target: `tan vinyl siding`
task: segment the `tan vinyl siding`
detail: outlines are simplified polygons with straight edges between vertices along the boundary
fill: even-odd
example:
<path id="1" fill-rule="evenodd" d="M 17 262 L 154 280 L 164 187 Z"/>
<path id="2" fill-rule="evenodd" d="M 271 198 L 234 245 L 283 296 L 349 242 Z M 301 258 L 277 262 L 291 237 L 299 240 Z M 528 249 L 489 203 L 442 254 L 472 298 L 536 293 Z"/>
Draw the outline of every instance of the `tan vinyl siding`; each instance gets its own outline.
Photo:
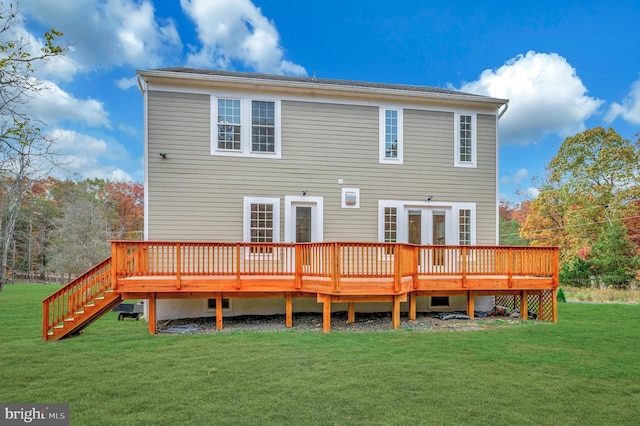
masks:
<path id="1" fill-rule="evenodd" d="M 282 100 L 282 159 L 211 156 L 210 95 L 149 91 L 148 96 L 148 153 L 148 219 L 149 239 L 239 241 L 243 236 L 243 197 L 279 197 L 281 205 L 281 242 L 284 237 L 284 195 L 299 196 L 302 190 L 307 190 L 309 196 L 324 197 L 324 241 L 378 241 L 378 199 L 424 201 L 427 194 L 439 201 L 477 203 L 477 244 L 495 244 L 496 212 L 496 128 L 494 115 L 478 115 L 478 168 L 454 168 L 454 113 L 404 109 L 404 165 L 379 164 L 379 110 L 377 106 L 352 105 Z M 341 187 L 360 187 L 360 209 L 341 209 Z M 167 153 L 167 159 L 160 158 L 159 152 Z"/>

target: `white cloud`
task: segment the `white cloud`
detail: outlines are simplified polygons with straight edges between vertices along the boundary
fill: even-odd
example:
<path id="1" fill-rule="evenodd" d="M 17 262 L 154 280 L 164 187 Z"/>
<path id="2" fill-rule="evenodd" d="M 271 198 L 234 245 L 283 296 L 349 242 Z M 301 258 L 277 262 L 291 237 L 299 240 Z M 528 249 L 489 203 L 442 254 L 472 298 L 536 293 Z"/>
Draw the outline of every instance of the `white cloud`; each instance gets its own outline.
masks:
<path id="1" fill-rule="evenodd" d="M 280 44 L 280 38 L 274 23 L 262 15 L 261 10 L 248 0 L 221 0 L 217 1 L 199 0 L 181 0 L 181 5 L 184 12 L 194 21 L 202 47 L 193 51 L 188 57 L 188 63 L 192 66 L 202 67 L 231 68 L 233 61 L 239 61 L 259 72 L 282 74 L 306 75 L 304 67 L 284 59 L 284 51 Z"/>
<path id="2" fill-rule="evenodd" d="M 165 57 L 181 53 L 182 45 L 173 20 L 157 21 L 152 3 L 148 0 L 93 0 L 73 1 L 21 0 L 20 5 L 27 15 L 47 27 L 51 26 L 64 33 L 64 41 L 72 45 L 67 57 L 67 66 L 59 70 L 53 67 L 48 70 L 48 76 L 55 80 L 70 80 L 75 72 L 85 72 L 90 70 L 124 65 L 144 68 L 162 66 Z"/>
<path id="3" fill-rule="evenodd" d="M 93 99 L 80 100 L 76 98 L 64 91 L 54 83 L 50 82 L 43 82 L 43 89 L 33 95 L 28 104 L 30 110 L 34 116 L 46 124 L 51 126 L 62 121 L 68 121 L 77 123 L 92 127 L 111 127 L 107 112 L 105 111 L 103 103 Z"/>
<path id="4" fill-rule="evenodd" d="M 587 90 L 573 67 L 562 57 L 555 53 L 538 53 L 531 51 L 524 55 L 520 55 L 508 61 L 501 67 L 496 70 L 485 70 L 477 81 L 464 84 L 459 90 L 472 93 L 510 99 L 508 112 L 500 119 L 500 143 L 514 145 L 525 145 L 538 142 L 547 135 L 554 134 L 564 137 L 583 131 L 585 127 L 584 122 L 595 113 L 603 101 L 587 96 Z"/>
<path id="5" fill-rule="evenodd" d="M 137 81 L 136 77 L 132 77 L 130 78 L 123 78 L 116 80 L 116 84 L 120 89 L 125 90 L 137 85 Z"/>
<path id="6" fill-rule="evenodd" d="M 70 130 L 56 129 L 49 133 L 54 142 L 53 148 L 57 155 L 56 160 L 60 167 L 53 172 L 52 176 L 62 179 L 69 177 L 73 177 L 81 179 L 90 178 L 98 178 L 121 181 L 133 181 L 131 175 L 119 168 L 112 165 L 117 160 L 124 160 L 128 155 L 123 147 L 116 143 L 109 143 L 103 139 L 99 139 Z"/>
<path id="7" fill-rule="evenodd" d="M 617 117 L 621 117 L 628 122 L 636 125 L 640 124 L 640 78 L 632 84 L 630 92 L 624 100 L 622 104 L 617 103 L 613 103 L 605 117 L 605 121 L 609 124 L 613 122 Z"/>
<path id="8" fill-rule="evenodd" d="M 534 187 L 530 187 L 521 192 L 526 198 L 527 199 L 533 199 L 537 198 L 540 193 L 540 189 Z"/>
<path id="9" fill-rule="evenodd" d="M 502 184 L 513 184 L 518 185 L 528 178 L 529 174 L 528 170 L 524 168 L 520 168 L 520 169 L 510 176 L 505 176 L 501 177 L 500 182 Z"/>

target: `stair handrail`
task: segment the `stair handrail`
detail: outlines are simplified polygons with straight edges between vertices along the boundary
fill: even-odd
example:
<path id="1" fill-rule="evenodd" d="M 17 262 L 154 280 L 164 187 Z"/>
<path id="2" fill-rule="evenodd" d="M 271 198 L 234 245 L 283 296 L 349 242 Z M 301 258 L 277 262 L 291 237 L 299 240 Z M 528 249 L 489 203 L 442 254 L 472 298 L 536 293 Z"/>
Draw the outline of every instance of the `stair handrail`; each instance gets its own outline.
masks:
<path id="1" fill-rule="evenodd" d="M 74 313 L 80 310 L 85 306 L 93 302 L 99 297 L 103 296 L 107 290 L 112 289 L 112 283 L 110 271 L 112 264 L 112 259 L 109 257 L 77 277 L 42 301 L 43 305 L 43 339 L 57 326 L 63 323 L 65 319 L 72 317 Z"/>

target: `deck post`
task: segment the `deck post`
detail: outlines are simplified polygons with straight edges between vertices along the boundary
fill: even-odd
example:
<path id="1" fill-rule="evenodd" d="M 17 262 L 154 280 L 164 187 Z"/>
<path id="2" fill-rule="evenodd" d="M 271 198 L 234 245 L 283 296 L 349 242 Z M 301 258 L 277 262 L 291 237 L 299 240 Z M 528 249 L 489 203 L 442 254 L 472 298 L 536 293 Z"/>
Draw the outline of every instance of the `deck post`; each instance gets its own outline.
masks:
<path id="1" fill-rule="evenodd" d="M 475 295 L 474 291 L 469 290 L 468 292 L 467 290 L 467 315 L 470 319 L 474 319 L 475 303 Z"/>
<path id="2" fill-rule="evenodd" d="M 400 291 L 401 284 L 402 265 L 403 261 L 402 261 L 404 254 L 403 246 L 396 244 L 394 248 L 395 257 L 394 280 L 394 292 Z"/>
<path id="3" fill-rule="evenodd" d="M 181 287 L 181 244 L 177 242 L 176 247 L 176 258 L 175 256 L 176 262 L 176 288 L 179 290 Z"/>
<path id="4" fill-rule="evenodd" d="M 291 329 L 292 325 L 292 294 L 290 293 L 286 293 L 286 309 L 285 307 L 286 315 L 286 327 Z"/>
<path id="5" fill-rule="evenodd" d="M 513 273 L 512 268 L 514 259 L 513 257 L 512 248 L 508 248 L 507 251 L 508 255 L 507 258 L 508 278 L 508 288 L 512 288 L 513 286 Z"/>
<path id="6" fill-rule="evenodd" d="M 296 244 L 294 249 L 295 251 L 295 288 L 299 290 L 301 288 L 303 264 L 302 259 L 303 254 L 302 253 L 302 247 L 300 244 Z"/>
<path id="7" fill-rule="evenodd" d="M 414 293 L 410 293 L 408 294 L 409 302 L 409 320 L 411 321 L 415 321 L 417 317 L 417 297 Z"/>
<path id="8" fill-rule="evenodd" d="M 148 315 L 149 313 L 148 322 L 149 334 L 156 335 L 156 293 L 150 293 L 149 295 L 148 302 L 149 306 L 148 307 Z"/>
<path id="9" fill-rule="evenodd" d="M 392 325 L 393 329 L 396 329 L 400 327 L 400 322 L 401 324 L 400 317 L 400 301 L 401 297 L 399 295 L 395 295 L 393 296 L 392 317 Z"/>
<path id="10" fill-rule="evenodd" d="M 520 314 L 520 318 L 526 320 L 528 319 L 528 295 L 527 290 L 523 290 L 521 293 Z"/>
<path id="11" fill-rule="evenodd" d="M 43 314 L 42 321 L 43 319 L 42 328 L 42 339 L 46 341 L 48 339 L 49 321 L 49 308 L 50 304 L 49 299 L 48 297 L 43 303 Z"/>
<path id="12" fill-rule="evenodd" d="M 421 252 L 420 254 L 420 247 L 414 247 L 413 250 L 413 255 L 412 259 L 413 267 L 413 288 L 414 290 L 418 288 L 419 266 Z"/>
<path id="13" fill-rule="evenodd" d="M 148 246 L 144 245 L 141 249 L 140 251 L 139 264 L 140 271 L 138 271 L 144 275 L 148 275 L 149 266 L 148 263 Z"/>
<path id="14" fill-rule="evenodd" d="M 462 246 L 461 252 L 462 258 L 461 266 L 462 278 L 462 288 L 466 288 L 467 280 L 467 248 L 466 246 Z"/>
<path id="15" fill-rule="evenodd" d="M 236 243 L 236 260 L 235 264 L 236 274 L 236 289 L 240 290 L 241 286 L 241 275 L 240 271 L 241 267 L 241 248 L 240 243 Z"/>
<path id="16" fill-rule="evenodd" d="M 117 244 L 116 242 L 112 242 L 111 267 L 111 285 L 113 290 L 117 290 L 117 273 L 118 265 Z"/>
<path id="17" fill-rule="evenodd" d="M 350 323 L 355 323 L 355 302 L 349 302 L 348 307 L 348 318 L 347 322 Z"/>
<path id="18" fill-rule="evenodd" d="M 222 293 L 216 293 L 216 330 L 221 330 L 223 327 L 223 309 L 222 305 L 223 305 L 222 301 L 223 297 L 222 298 Z"/>
<path id="19" fill-rule="evenodd" d="M 331 323 L 331 295 L 323 295 L 323 333 L 330 333 Z"/>
<path id="20" fill-rule="evenodd" d="M 340 292 L 340 276 L 341 272 L 340 263 L 340 248 L 338 243 L 333 243 L 333 266 L 332 287 L 333 285 L 332 291 L 337 293 Z"/>
<path id="21" fill-rule="evenodd" d="M 556 300 L 557 294 L 557 287 L 552 289 L 552 321 L 553 323 L 557 323 L 558 319 L 557 306 L 557 298 Z"/>

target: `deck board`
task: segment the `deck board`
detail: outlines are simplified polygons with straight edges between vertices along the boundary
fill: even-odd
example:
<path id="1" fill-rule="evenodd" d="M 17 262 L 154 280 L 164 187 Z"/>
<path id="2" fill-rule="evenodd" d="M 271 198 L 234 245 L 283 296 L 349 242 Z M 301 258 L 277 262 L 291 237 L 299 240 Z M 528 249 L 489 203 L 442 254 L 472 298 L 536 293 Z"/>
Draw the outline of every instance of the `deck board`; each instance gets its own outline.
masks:
<path id="1" fill-rule="evenodd" d="M 137 276 L 118 279 L 116 292 L 125 293 L 142 293 L 146 292 L 169 293 L 208 293 L 223 292 L 227 294 L 265 292 L 290 292 L 319 293 L 329 295 L 358 295 L 363 296 L 394 295 L 414 292 L 453 291 L 464 291 L 541 290 L 553 288 L 553 278 L 549 277 L 490 275 L 468 277 L 464 278 L 460 275 L 419 275 L 414 283 L 414 277 L 403 277 L 397 289 L 393 277 L 379 278 L 341 278 L 335 286 L 330 277 L 303 277 L 300 281 L 300 288 L 296 287 L 296 275 L 242 275 L 238 278 L 228 276 L 204 275 L 179 277 L 175 276 Z"/>

